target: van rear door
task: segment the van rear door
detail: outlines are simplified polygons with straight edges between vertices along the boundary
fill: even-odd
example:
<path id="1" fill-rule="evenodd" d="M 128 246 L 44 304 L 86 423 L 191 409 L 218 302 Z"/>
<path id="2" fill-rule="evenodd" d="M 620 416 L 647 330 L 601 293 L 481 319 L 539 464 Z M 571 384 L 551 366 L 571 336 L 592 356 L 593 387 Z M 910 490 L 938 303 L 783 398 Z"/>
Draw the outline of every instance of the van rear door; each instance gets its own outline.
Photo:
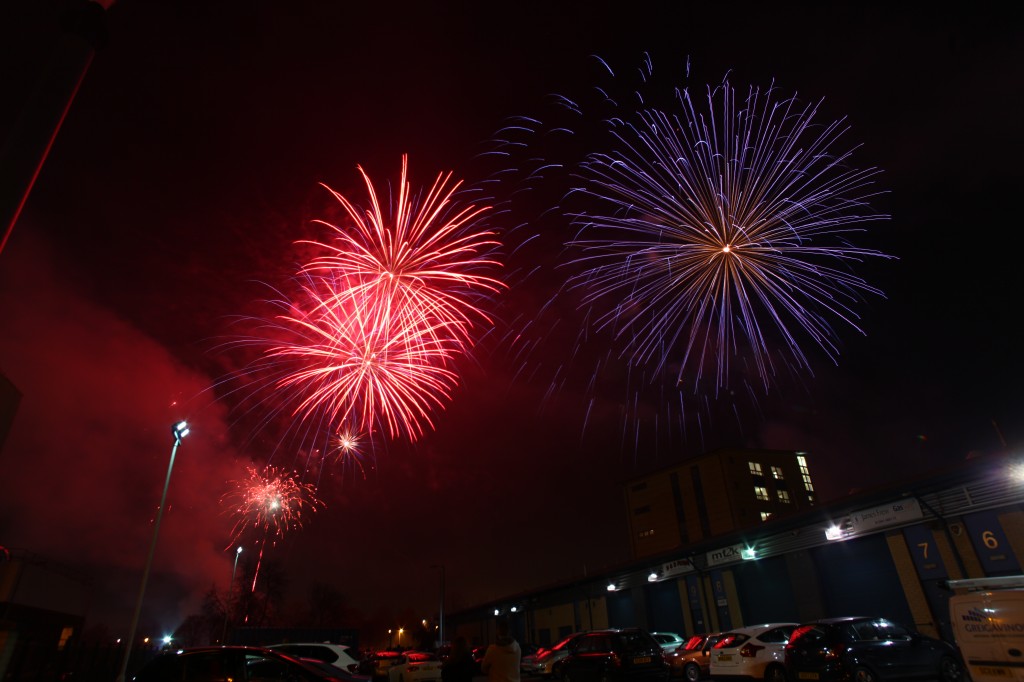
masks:
<path id="1" fill-rule="evenodd" d="M 980 591 L 954 595 L 950 600 L 950 613 L 956 640 L 973 682 L 1024 682 L 1024 589 Z"/>

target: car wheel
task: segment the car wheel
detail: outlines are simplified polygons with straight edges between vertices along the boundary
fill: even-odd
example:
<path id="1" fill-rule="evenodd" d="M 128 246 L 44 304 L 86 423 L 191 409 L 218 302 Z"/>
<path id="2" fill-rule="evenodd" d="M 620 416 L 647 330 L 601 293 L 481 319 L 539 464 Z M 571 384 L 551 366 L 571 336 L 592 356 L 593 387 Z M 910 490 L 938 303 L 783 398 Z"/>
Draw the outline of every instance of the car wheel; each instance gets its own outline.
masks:
<path id="1" fill-rule="evenodd" d="M 766 668 L 764 678 L 765 682 L 787 682 L 787 676 L 784 667 L 777 665 L 770 665 Z"/>
<path id="2" fill-rule="evenodd" d="M 939 667 L 939 672 L 938 677 L 940 682 L 961 682 L 963 678 L 963 671 L 958 661 L 950 656 L 945 656 L 940 660 Z"/>
<path id="3" fill-rule="evenodd" d="M 877 682 L 877 678 L 873 672 L 867 668 L 863 667 L 858 667 L 853 670 L 851 681 L 854 682 Z"/>
<path id="4" fill-rule="evenodd" d="M 560 665 L 553 665 L 552 670 L 550 677 L 555 680 L 564 680 L 568 679 L 564 677 Z"/>
<path id="5" fill-rule="evenodd" d="M 700 666 L 694 663 L 688 663 L 683 670 L 683 678 L 689 682 L 698 682 L 701 677 L 701 673 Z"/>

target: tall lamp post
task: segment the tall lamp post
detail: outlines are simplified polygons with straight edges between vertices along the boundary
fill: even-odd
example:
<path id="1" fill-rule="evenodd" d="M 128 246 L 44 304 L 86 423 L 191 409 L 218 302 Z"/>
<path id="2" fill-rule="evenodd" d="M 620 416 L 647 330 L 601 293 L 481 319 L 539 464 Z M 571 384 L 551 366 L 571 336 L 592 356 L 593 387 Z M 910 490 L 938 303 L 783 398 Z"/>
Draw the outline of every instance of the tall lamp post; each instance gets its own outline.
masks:
<path id="1" fill-rule="evenodd" d="M 234 560 L 230 583 L 225 606 L 225 615 L 221 641 L 222 647 L 225 643 L 230 605 L 230 601 L 233 590 L 233 585 L 239 557 L 243 550 L 243 549 L 240 545 L 236 550 L 236 555 Z"/>
<path id="2" fill-rule="evenodd" d="M 440 586 L 439 609 L 439 631 L 438 635 L 439 639 L 438 646 L 441 647 L 445 645 L 444 611 L 445 595 L 445 565 L 434 565 L 431 567 L 440 569 Z"/>
<path id="3" fill-rule="evenodd" d="M 119 672 L 116 678 L 117 682 L 125 682 L 128 664 L 141 611 L 144 595 L 150 572 L 158 537 L 177 449 L 184 437 L 188 435 L 189 429 L 186 421 L 180 421 L 171 426 L 174 440 L 162 495 L 155 522 L 153 535 L 145 566 L 134 613 L 131 623 Z"/>

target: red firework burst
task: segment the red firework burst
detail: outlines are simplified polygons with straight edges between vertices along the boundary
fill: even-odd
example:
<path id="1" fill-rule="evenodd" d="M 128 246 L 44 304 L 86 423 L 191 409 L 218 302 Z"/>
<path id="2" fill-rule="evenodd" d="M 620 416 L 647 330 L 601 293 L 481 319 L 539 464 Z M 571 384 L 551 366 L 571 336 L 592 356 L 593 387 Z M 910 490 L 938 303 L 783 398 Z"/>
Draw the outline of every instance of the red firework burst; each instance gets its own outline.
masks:
<path id="1" fill-rule="evenodd" d="M 229 507 L 228 512 L 236 518 L 229 547 L 235 544 L 248 528 L 256 529 L 265 536 L 281 537 L 287 531 L 301 526 L 304 512 L 311 513 L 324 504 L 316 497 L 314 485 L 297 482 L 293 475 L 268 465 L 262 473 L 254 467 L 248 467 L 249 479 L 234 482 L 234 489 L 225 495 L 222 501 Z"/>
<path id="2" fill-rule="evenodd" d="M 272 313 L 258 318 L 253 335 L 234 340 L 235 345 L 257 347 L 260 356 L 243 371 L 244 402 L 260 401 L 268 417 L 290 416 L 289 430 L 304 439 L 325 438 L 346 430 L 370 437 L 379 432 L 415 441 L 433 426 L 432 415 L 444 408 L 459 380 L 453 363 L 472 348 L 477 325 L 491 323 L 481 305 L 505 285 L 485 274 L 500 264 L 490 256 L 499 246 L 492 232 L 480 229 L 481 217 L 489 209 L 455 200 L 460 183 L 441 173 L 425 193 L 414 194 L 407 179 L 407 158 L 403 156 L 400 184 L 393 207 L 383 206 L 367 174 L 359 168 L 368 190 L 370 208 L 365 210 L 331 189 L 348 219 L 340 226 L 314 221 L 330 228 L 333 237 L 324 242 L 304 241 L 320 252 L 297 271 L 293 291 L 268 301 Z M 325 439 L 306 450 L 327 453 L 333 449 Z"/>
<path id="3" fill-rule="evenodd" d="M 348 295 L 366 298 L 399 320 L 398 327 L 416 327 L 438 338 L 442 346 L 451 340 L 464 344 L 470 342 L 474 319 L 490 322 L 489 316 L 474 302 L 483 295 L 497 293 L 504 285 L 482 273 L 500 264 L 487 256 L 498 245 L 493 232 L 474 229 L 479 219 L 490 208 L 459 204 L 453 199 L 462 182 L 452 182 L 452 173 L 439 174 L 425 196 L 414 198 L 408 179 L 408 159 L 404 154 L 396 204 L 385 214 L 369 175 L 359 166 L 368 194 L 371 208 L 361 209 L 337 192 L 324 185 L 339 202 L 351 220 L 351 224 L 341 227 L 320 220 L 336 234 L 332 242 L 310 242 L 326 254 L 310 261 L 303 270 L 310 273 L 329 273 L 330 277 L 348 284 Z"/>

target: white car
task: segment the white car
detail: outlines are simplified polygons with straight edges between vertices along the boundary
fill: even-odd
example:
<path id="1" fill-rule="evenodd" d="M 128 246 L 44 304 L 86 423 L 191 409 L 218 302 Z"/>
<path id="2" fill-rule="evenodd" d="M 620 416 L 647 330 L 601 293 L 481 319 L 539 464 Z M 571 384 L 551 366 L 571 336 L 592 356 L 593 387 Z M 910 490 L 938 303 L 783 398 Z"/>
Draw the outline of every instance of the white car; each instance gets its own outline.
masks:
<path id="1" fill-rule="evenodd" d="M 710 664 L 710 674 L 712 678 L 721 677 L 746 677 L 754 679 L 763 679 L 767 682 L 786 682 L 787 678 L 784 665 L 785 646 L 798 623 L 769 623 L 730 630 L 722 634 L 721 638 L 711 651 Z"/>
<path id="2" fill-rule="evenodd" d="M 652 637 L 658 642 L 663 650 L 667 653 L 674 652 L 680 646 L 687 642 L 678 633 L 670 632 L 659 632 L 651 632 Z"/>
<path id="3" fill-rule="evenodd" d="M 399 659 L 388 670 L 388 676 L 389 682 L 440 682 L 442 675 L 442 664 L 439 658 L 432 653 L 417 651 L 406 651 L 401 653 Z"/>
<path id="4" fill-rule="evenodd" d="M 295 658 L 312 659 L 324 662 L 350 673 L 356 673 L 359 667 L 358 652 L 347 645 L 335 644 L 327 642 L 311 642 L 295 643 L 289 642 L 270 645 L 265 648 L 282 652 Z"/>

